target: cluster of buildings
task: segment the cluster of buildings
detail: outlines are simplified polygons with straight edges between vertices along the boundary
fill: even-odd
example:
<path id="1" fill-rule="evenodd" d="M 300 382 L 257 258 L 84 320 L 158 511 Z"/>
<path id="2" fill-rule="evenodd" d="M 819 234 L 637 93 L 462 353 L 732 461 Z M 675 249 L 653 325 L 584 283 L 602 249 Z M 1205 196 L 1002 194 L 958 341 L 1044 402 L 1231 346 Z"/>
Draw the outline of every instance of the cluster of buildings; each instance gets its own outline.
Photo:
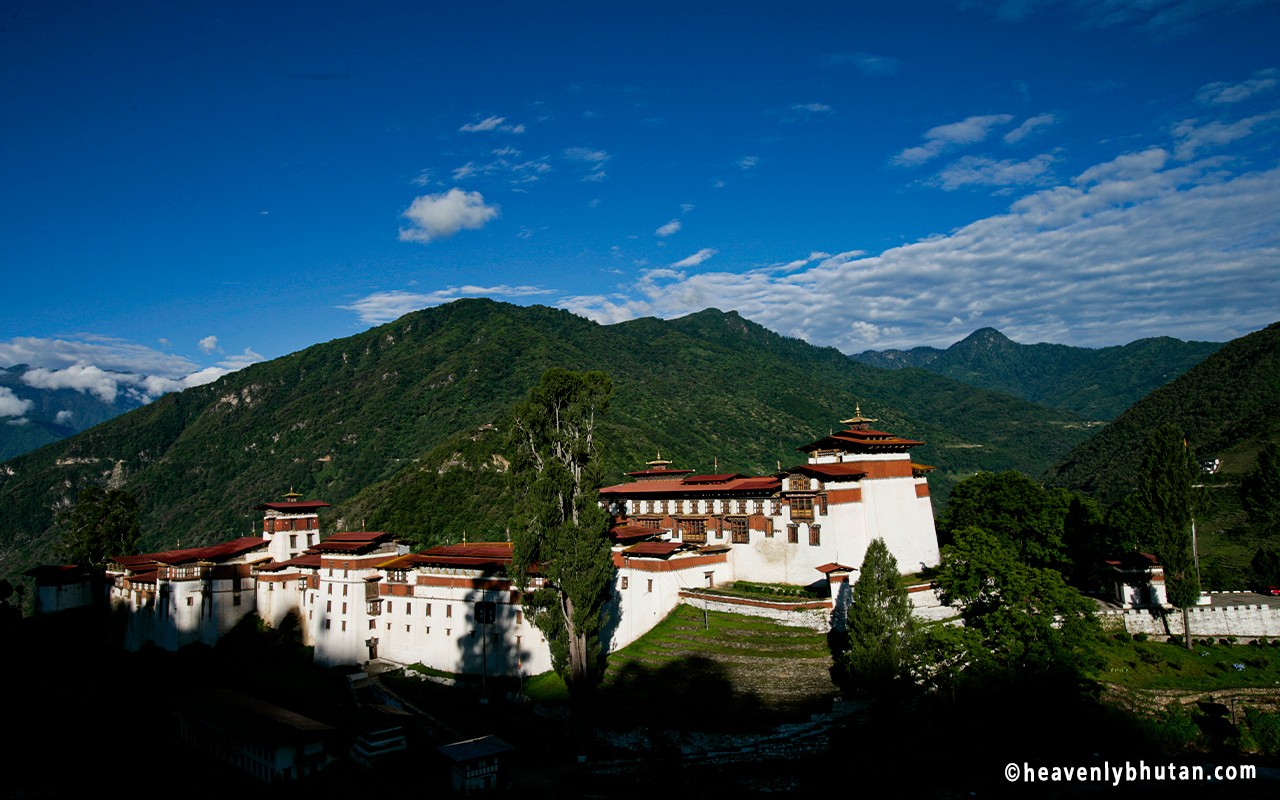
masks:
<path id="1" fill-rule="evenodd" d="M 262 534 L 204 547 L 116 557 L 107 566 L 109 601 L 127 615 L 126 646 L 134 649 L 148 643 L 172 650 L 197 642 L 211 645 L 251 613 L 274 627 L 295 625 L 321 665 L 358 664 L 375 659 L 426 666 L 454 673 L 537 674 L 551 669 L 550 651 L 540 631 L 524 617 L 520 591 L 508 574 L 512 554 L 510 542 L 463 543 L 413 553 L 393 533 L 357 531 L 321 535 L 320 514 L 329 504 L 290 493 L 283 500 L 262 503 Z M 770 475 L 696 474 L 658 458 L 598 494 L 615 522 L 611 532 L 616 573 L 605 646 L 616 650 L 644 634 L 681 602 L 681 593 L 740 580 L 803 585 L 830 583 L 832 611 L 836 611 L 870 541 L 882 537 L 905 573 L 938 564 L 939 554 L 926 476 L 931 468 L 911 461 L 910 449 L 923 443 L 877 430 L 858 412 L 840 430 L 800 448 L 808 461 Z M 34 570 L 38 612 L 83 605 L 90 599 L 77 572 L 63 568 Z"/>

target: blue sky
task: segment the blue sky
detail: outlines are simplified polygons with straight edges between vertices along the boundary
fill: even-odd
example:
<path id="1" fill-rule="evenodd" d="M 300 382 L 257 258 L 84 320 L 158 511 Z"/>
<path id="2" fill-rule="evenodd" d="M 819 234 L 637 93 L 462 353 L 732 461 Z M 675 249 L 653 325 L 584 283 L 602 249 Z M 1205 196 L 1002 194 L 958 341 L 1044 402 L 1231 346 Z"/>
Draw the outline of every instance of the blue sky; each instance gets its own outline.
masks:
<path id="1" fill-rule="evenodd" d="M 602 322 L 732 308 L 776 331 L 847 351 L 950 344 L 980 327 L 995 326 L 1017 341 L 1102 346 L 1158 335 L 1225 341 L 1280 319 L 1280 13 L 1276 2 L 1045 0 L 871 3 L 325 3 L 53 3 L 9 1 L 0 28 L 0 248 L 8 303 L 0 325 L 0 366 L 31 363 L 43 385 L 152 396 L 466 295 L 562 307 Z M 145 375 L 125 386 L 109 370 Z"/>

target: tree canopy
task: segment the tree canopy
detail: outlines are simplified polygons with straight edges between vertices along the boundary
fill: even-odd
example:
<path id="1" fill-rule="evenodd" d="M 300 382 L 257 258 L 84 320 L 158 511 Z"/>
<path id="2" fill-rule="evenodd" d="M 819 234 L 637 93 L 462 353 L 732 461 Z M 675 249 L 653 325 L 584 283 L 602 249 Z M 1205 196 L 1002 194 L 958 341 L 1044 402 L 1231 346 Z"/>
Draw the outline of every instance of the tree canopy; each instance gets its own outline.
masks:
<path id="1" fill-rule="evenodd" d="M 1092 657 L 1091 645 L 1100 630 L 1092 612 L 1094 604 L 1068 585 L 1056 570 L 1027 566 L 1010 543 L 1001 536 L 976 526 L 957 531 L 955 543 L 945 548 L 936 583 L 942 601 L 959 609 L 969 638 L 944 633 L 946 649 L 954 649 L 957 643 L 968 648 L 962 657 L 950 656 L 950 662 L 964 665 L 966 671 L 1018 680 L 1046 677 L 1077 678 Z"/>
<path id="2" fill-rule="evenodd" d="M 599 443 L 596 438 L 597 416 L 607 409 L 613 382 L 604 372 L 576 372 L 551 368 L 514 413 L 511 426 L 513 462 L 512 473 L 519 499 L 518 520 L 513 532 L 513 569 L 518 585 L 525 587 L 524 610 L 547 638 L 555 668 L 575 697 L 596 686 L 603 674 L 603 658 L 599 640 L 603 609 L 610 593 L 614 571 L 608 534 L 609 520 L 597 501 L 600 473 Z"/>
<path id="3" fill-rule="evenodd" d="M 1048 489 L 1018 471 L 1007 470 L 999 472 L 982 472 L 962 481 L 953 489 L 941 527 L 945 540 L 952 541 L 956 532 L 974 525 L 1002 537 L 1015 547 L 1020 559 L 1028 565 L 1066 570 L 1070 562 L 1064 538 L 1064 522 L 1071 504 L 1071 494 L 1061 489 Z"/>
<path id="4" fill-rule="evenodd" d="M 67 561 L 86 567 L 100 567 L 108 557 L 133 554 L 137 549 L 140 538 L 137 499 L 129 492 L 115 489 L 107 490 L 91 485 L 80 492 L 74 506 L 60 517 L 62 531 L 61 554 Z"/>

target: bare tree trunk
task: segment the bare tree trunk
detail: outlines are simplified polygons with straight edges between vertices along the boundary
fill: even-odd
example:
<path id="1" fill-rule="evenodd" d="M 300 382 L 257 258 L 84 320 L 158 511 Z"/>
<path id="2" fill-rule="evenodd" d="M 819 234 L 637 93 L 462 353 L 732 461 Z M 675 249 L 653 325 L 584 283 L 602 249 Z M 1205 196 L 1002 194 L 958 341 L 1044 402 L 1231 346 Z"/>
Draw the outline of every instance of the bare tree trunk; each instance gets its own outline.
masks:
<path id="1" fill-rule="evenodd" d="M 1186 649 L 1193 650 L 1193 645 L 1189 623 L 1189 611 L 1187 607 L 1183 607 L 1182 611 L 1184 627 L 1184 641 Z"/>

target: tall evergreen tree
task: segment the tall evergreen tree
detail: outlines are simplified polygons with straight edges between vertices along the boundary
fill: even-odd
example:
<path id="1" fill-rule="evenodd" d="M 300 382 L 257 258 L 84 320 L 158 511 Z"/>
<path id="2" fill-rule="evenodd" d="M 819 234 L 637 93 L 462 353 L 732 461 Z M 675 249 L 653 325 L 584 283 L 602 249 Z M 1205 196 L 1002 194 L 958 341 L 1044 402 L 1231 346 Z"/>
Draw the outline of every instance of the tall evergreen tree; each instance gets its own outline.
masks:
<path id="1" fill-rule="evenodd" d="M 907 677 L 915 648 L 917 629 L 912 613 L 912 606 L 895 559 L 882 538 L 876 538 L 869 545 L 861 566 L 858 579 L 854 585 L 847 617 L 849 649 L 845 656 L 845 669 L 854 689 L 869 694 L 893 687 Z"/>
<path id="2" fill-rule="evenodd" d="M 1260 452 L 1255 467 L 1242 478 L 1239 490 L 1241 502 L 1251 521 L 1266 534 L 1280 533 L 1280 446 L 1273 442 L 1266 444 Z"/>
<path id="3" fill-rule="evenodd" d="M 1192 448 L 1174 424 L 1166 424 L 1157 429 L 1148 441 L 1139 473 L 1138 497 L 1148 516 L 1157 546 L 1157 555 L 1163 568 L 1168 601 L 1183 611 L 1184 636 L 1187 647 L 1191 647 L 1188 608 L 1196 604 L 1200 595 L 1200 584 L 1194 560 L 1192 528 L 1196 502 L 1195 483 L 1200 472 Z"/>
<path id="4" fill-rule="evenodd" d="M 597 415 L 607 409 L 613 381 L 603 372 L 580 373 L 551 368 L 514 413 L 512 424 L 512 473 L 519 499 L 517 526 L 513 538 L 513 572 L 518 585 L 529 588 L 522 602 L 527 615 L 547 638 L 556 672 L 563 678 L 573 698 L 579 699 L 597 685 L 603 674 L 603 658 L 599 640 L 603 609 L 610 593 L 614 571 L 608 533 L 609 519 L 596 500 L 600 483 L 599 448 L 596 436 Z M 533 578 L 541 579 L 534 589 Z"/>

